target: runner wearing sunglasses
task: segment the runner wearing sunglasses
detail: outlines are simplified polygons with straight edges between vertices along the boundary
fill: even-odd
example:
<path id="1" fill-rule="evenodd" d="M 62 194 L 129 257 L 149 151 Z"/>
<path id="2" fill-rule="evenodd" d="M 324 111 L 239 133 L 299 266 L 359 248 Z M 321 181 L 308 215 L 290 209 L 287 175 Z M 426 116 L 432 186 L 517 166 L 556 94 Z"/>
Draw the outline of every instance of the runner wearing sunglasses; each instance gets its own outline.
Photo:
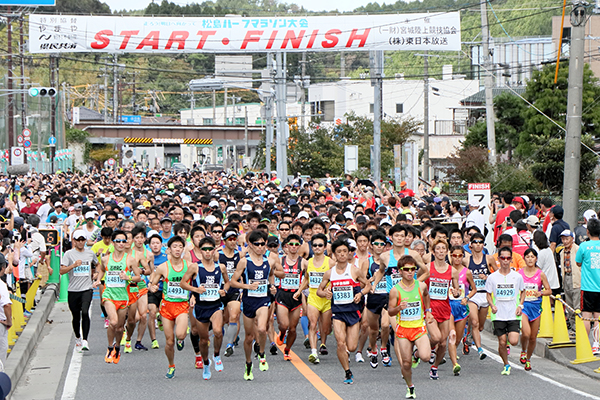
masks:
<path id="1" fill-rule="evenodd" d="M 234 352 L 234 344 L 239 334 L 240 328 L 241 300 L 241 290 L 230 286 L 225 296 L 222 299 L 226 312 L 228 324 L 226 331 L 226 347 L 225 356 L 230 357 Z M 231 228 L 226 228 L 223 233 L 225 245 L 219 251 L 219 263 L 226 266 L 228 280 L 230 280 L 235 272 L 238 264 L 241 258 L 240 252 L 238 250 L 237 242 L 239 235 L 235 229 Z"/>

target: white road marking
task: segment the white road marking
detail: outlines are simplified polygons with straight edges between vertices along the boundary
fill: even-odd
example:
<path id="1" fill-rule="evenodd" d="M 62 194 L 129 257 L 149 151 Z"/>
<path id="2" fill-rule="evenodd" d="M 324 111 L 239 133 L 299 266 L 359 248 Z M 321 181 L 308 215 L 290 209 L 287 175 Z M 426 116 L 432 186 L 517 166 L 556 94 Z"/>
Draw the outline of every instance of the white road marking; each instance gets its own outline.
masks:
<path id="1" fill-rule="evenodd" d="M 73 400 L 76 398 L 76 394 L 81 367 L 82 363 L 83 353 L 73 350 L 73 352 L 64 385 L 61 400 Z M 90 319 L 92 318 L 93 300 L 90 305 L 89 313 Z"/>

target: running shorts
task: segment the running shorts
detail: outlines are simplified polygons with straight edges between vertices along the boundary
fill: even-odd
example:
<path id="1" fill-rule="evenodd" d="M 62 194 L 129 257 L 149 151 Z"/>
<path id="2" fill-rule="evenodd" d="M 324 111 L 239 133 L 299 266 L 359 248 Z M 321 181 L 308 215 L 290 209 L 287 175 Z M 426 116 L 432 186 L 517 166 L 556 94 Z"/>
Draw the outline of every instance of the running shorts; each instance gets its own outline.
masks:
<path id="1" fill-rule="evenodd" d="M 581 311 L 586 312 L 600 312 L 600 292 L 582 291 L 581 294 Z"/>
<path id="2" fill-rule="evenodd" d="M 425 325 L 419 327 L 409 328 L 405 328 L 398 325 L 396 328 L 396 336 L 400 339 L 405 339 L 411 342 L 414 342 L 421 337 L 427 334 L 427 329 Z"/>
<path id="3" fill-rule="evenodd" d="M 257 310 L 263 307 L 269 307 L 271 303 L 270 301 L 270 297 L 263 298 L 258 298 L 251 301 L 242 299 L 242 311 L 244 315 L 248 318 L 255 318 Z"/>
<path id="4" fill-rule="evenodd" d="M 202 323 L 209 323 L 211 318 L 215 312 L 222 310 L 223 310 L 223 306 L 200 307 L 197 303 L 194 309 L 194 315 L 197 320 Z"/>
<path id="5" fill-rule="evenodd" d="M 469 310 L 468 305 L 462 305 L 460 300 L 450 300 L 450 304 L 452 312 L 453 317 L 455 322 L 461 321 L 468 317 L 469 313 Z"/>
<path id="6" fill-rule="evenodd" d="M 477 305 L 478 309 L 489 307 L 489 303 L 487 301 L 487 297 L 485 292 L 477 292 L 469 301 L 474 303 Z"/>
<path id="7" fill-rule="evenodd" d="M 383 309 L 387 309 L 388 303 L 388 294 L 375 294 L 371 293 L 367 295 L 366 304 L 366 308 L 371 312 L 380 316 Z"/>
<path id="8" fill-rule="evenodd" d="M 320 313 L 324 313 L 330 310 L 331 308 L 331 300 L 317 296 L 316 294 L 310 293 L 307 300 L 307 304 L 312 306 L 316 308 Z"/>
<path id="9" fill-rule="evenodd" d="M 337 312 L 331 315 L 334 320 L 338 320 L 343 322 L 349 327 L 354 325 L 360 322 L 361 316 L 361 315 L 360 311 L 352 311 L 348 312 Z"/>
<path id="10" fill-rule="evenodd" d="M 293 311 L 302 306 L 301 296 L 299 300 L 295 300 L 293 296 L 294 292 L 289 291 L 279 290 L 276 296 L 276 303 L 286 308 L 290 311 Z"/>
<path id="11" fill-rule="evenodd" d="M 493 332 L 495 336 L 499 337 L 507 334 L 511 332 L 515 332 L 519 333 L 520 329 L 520 321 L 516 320 L 502 321 L 497 320 L 493 322 Z"/>
<path id="12" fill-rule="evenodd" d="M 129 306 L 128 301 L 122 301 L 114 300 L 106 298 L 102 298 L 102 303 L 108 302 L 112 302 L 115 306 L 116 310 L 124 309 L 128 307 Z"/>
<path id="13" fill-rule="evenodd" d="M 526 301 L 524 302 L 522 312 L 526 315 L 530 322 L 535 320 L 539 318 L 541 315 L 541 300 L 539 301 Z"/>
<path id="14" fill-rule="evenodd" d="M 189 304 L 187 301 L 181 302 L 171 302 L 163 299 L 161 303 L 159 311 L 162 317 L 166 319 L 174 321 L 179 315 L 183 314 L 188 313 L 189 309 Z"/>

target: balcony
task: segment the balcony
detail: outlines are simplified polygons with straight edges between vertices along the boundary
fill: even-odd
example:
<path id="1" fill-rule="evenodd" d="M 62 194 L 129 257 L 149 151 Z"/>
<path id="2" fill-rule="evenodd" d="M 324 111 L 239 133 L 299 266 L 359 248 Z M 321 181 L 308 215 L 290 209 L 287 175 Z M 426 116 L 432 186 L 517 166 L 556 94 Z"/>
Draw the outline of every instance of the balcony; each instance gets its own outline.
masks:
<path id="1" fill-rule="evenodd" d="M 468 128 L 467 124 L 467 120 L 434 120 L 434 135 L 453 135 L 462 136 L 466 135 Z"/>

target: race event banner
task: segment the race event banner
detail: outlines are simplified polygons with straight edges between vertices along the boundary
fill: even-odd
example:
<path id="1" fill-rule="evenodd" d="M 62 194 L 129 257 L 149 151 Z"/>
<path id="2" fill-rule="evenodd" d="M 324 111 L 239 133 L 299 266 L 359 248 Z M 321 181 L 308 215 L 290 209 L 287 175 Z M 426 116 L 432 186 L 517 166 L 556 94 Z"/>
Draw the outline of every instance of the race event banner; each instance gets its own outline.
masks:
<path id="1" fill-rule="evenodd" d="M 170 53 L 217 52 L 222 53 L 284 51 L 375 50 L 422 50 L 457 51 L 461 49 L 460 16 L 458 12 L 446 13 L 381 15 L 363 15 L 307 17 L 156 17 L 83 16 L 55 15 L 29 15 L 29 52 L 36 53 L 102 52 L 107 53 Z"/>

